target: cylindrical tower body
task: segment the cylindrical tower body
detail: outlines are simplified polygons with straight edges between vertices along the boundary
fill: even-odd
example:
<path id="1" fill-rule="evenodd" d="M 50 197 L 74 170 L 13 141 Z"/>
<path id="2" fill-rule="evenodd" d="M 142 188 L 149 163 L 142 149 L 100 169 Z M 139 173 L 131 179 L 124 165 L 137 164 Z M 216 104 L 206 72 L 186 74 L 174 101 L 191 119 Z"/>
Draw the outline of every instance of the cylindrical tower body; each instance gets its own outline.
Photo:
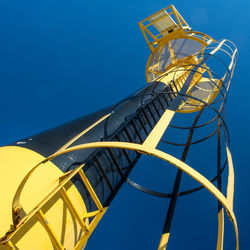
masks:
<path id="1" fill-rule="evenodd" d="M 225 207 L 234 225 L 238 247 L 237 226 L 232 206 L 233 196 L 233 169 L 231 155 L 229 149 L 229 137 L 223 114 L 227 94 L 235 65 L 237 50 L 233 44 L 227 40 L 217 41 L 202 33 L 192 31 L 173 5 L 145 19 L 139 24 L 151 50 L 146 72 L 148 81 L 147 85 L 116 104 L 58 127 L 18 141 L 0 148 L 0 165 L 2 172 L 0 179 L 1 191 L 8 185 L 8 195 L 4 194 L 1 208 L 0 249 L 10 248 L 27 249 L 80 249 L 84 246 L 121 186 L 126 182 L 146 193 L 171 199 L 164 226 L 159 249 L 165 249 L 168 240 L 176 202 L 179 196 L 194 192 L 205 187 L 218 199 L 218 214 L 219 224 L 217 248 L 221 249 L 223 241 L 223 207 Z M 164 194 L 143 187 L 128 179 L 129 174 L 142 154 L 156 156 L 176 166 L 178 170 L 172 193 Z M 190 146 L 206 140 L 216 134 L 218 135 L 218 156 L 217 172 L 215 180 L 209 180 L 185 163 Z M 179 159 L 161 151 L 157 147 L 164 133 L 168 127 L 187 131 L 184 144 L 161 140 L 166 143 L 181 146 L 183 151 Z M 181 192 L 179 188 L 183 171 L 201 184 L 198 189 Z M 190 113 L 194 118 L 191 126 L 178 127 L 171 124 L 172 118 L 177 114 L 182 115 Z M 207 135 L 202 135 L 200 141 L 192 141 L 193 131 L 210 125 L 214 122 L 217 130 Z M 227 164 L 229 169 L 228 188 L 226 196 L 221 191 L 221 174 Z M 214 113 L 214 118 L 201 125 L 197 125 L 199 118 L 207 109 Z M 225 135 L 226 163 L 221 165 L 221 134 L 222 127 Z M 212 183 L 217 180 L 218 188 Z"/>

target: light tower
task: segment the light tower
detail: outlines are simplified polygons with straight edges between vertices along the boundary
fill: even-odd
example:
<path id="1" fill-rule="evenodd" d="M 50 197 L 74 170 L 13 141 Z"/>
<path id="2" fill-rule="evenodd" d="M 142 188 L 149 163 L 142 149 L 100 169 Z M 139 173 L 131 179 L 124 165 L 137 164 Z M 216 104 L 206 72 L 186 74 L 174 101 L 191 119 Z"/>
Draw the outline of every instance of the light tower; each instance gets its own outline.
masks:
<path id="1" fill-rule="evenodd" d="M 2 195 L 0 231 L 1 235 L 0 249 L 66 249 L 82 249 L 122 185 L 126 182 L 138 189 L 149 194 L 170 199 L 170 204 L 166 216 L 159 249 L 165 249 L 168 241 L 177 198 L 206 188 L 218 201 L 218 230 L 217 249 L 223 249 L 224 221 L 224 207 L 233 224 L 236 237 L 236 246 L 238 250 L 238 233 L 236 220 L 233 210 L 234 172 L 231 154 L 229 148 L 229 135 L 224 116 L 226 99 L 237 57 L 237 50 L 234 44 L 227 40 L 217 41 L 205 34 L 192 30 L 173 5 L 172 5 L 141 21 L 139 25 L 151 51 L 146 70 L 148 84 L 144 87 L 115 105 L 48 131 L 23 139 L 4 147 L 0 148 L 1 190 L 8 186 L 8 192 Z M 140 157 L 145 154 L 159 158 L 178 168 L 172 193 L 163 193 L 140 186 L 128 178 L 131 171 Z M 194 145 L 205 141 L 217 135 L 215 177 L 210 180 L 186 163 L 186 158 Z M 200 186 L 183 191 L 179 189 L 183 172 L 197 181 Z M 174 138 L 181 135 L 184 142 L 169 141 L 163 138 L 164 133 L 171 128 L 177 130 L 170 134 Z M 172 155 L 160 149 L 160 142 L 178 147 L 176 154 Z M 227 193 L 223 195 L 221 174 L 228 167 Z M 182 122 L 181 126 L 174 125 L 172 119 L 178 115 Z M 208 121 L 199 124 L 199 120 L 202 116 L 209 117 L 214 114 Z M 196 141 L 194 133 L 201 136 Z M 195 150 L 194 154 L 198 155 L 200 150 Z M 187 124 L 192 120 L 191 125 Z M 204 131 L 209 133 L 204 135 Z"/>

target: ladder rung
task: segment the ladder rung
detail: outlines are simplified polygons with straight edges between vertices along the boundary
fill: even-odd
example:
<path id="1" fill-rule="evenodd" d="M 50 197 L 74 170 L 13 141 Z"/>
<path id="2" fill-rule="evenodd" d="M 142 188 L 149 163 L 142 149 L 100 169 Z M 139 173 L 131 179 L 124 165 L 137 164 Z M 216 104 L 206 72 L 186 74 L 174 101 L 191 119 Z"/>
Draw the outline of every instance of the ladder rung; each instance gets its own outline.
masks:
<path id="1" fill-rule="evenodd" d="M 83 217 L 85 219 L 86 218 L 90 218 L 95 216 L 99 213 L 101 212 L 98 210 L 96 211 L 90 212 L 85 214 Z"/>
<path id="2" fill-rule="evenodd" d="M 111 158 L 115 165 L 117 169 L 117 170 L 122 177 L 122 178 L 126 178 L 125 177 L 121 169 L 114 156 L 110 148 L 107 148 L 107 150 L 108 152 L 111 157 Z"/>
<path id="3" fill-rule="evenodd" d="M 149 105 L 151 104 L 147 104 L 146 107 L 148 110 L 153 119 L 153 120 L 156 125 L 157 122 L 153 113 L 152 112 L 152 111 Z"/>
<path id="4" fill-rule="evenodd" d="M 175 83 L 176 83 L 177 87 L 179 87 L 179 89 L 180 91 L 183 85 L 182 82 L 182 78 L 184 80 L 182 77 L 181 79 L 177 79 Z"/>
<path id="5" fill-rule="evenodd" d="M 132 164 L 131 160 L 127 153 L 125 149 L 121 148 L 123 149 L 121 149 L 125 156 L 130 166 Z M 123 132 L 122 130 L 121 132 Z M 124 128 L 125 130 L 125 127 Z M 126 133 L 125 132 L 125 134 L 126 134 Z M 129 139 L 129 138 L 128 137 L 128 139 Z"/>
<path id="6" fill-rule="evenodd" d="M 37 216 L 40 222 L 44 228 L 47 232 L 55 248 L 58 249 L 64 250 L 64 248 L 60 242 L 55 235 L 51 227 L 45 217 L 42 211 L 40 210 L 39 209 L 36 213 Z"/>
<path id="7" fill-rule="evenodd" d="M 127 153 L 125 149 L 122 149 L 122 151 L 124 154 L 126 158 L 130 165 L 132 164 L 131 160 Z"/>
<path id="8" fill-rule="evenodd" d="M 172 94 L 173 93 L 168 93 L 168 95 L 171 101 L 173 101 Z M 168 92 L 172 91 L 171 88 L 167 90 Z"/>
<path id="9" fill-rule="evenodd" d="M 100 201 L 92 187 L 89 181 L 84 173 L 82 169 L 80 169 L 79 172 L 78 172 L 81 178 L 90 194 L 98 209 L 101 210 L 103 209 L 103 207 Z"/>
<path id="10" fill-rule="evenodd" d="M 140 136 L 142 139 L 143 142 L 147 136 L 147 131 L 145 127 L 143 129 L 143 127 L 139 119 L 139 116 L 137 115 L 134 120 L 134 123 L 138 130 L 139 132 L 140 130 Z"/>
<path id="11" fill-rule="evenodd" d="M 171 84 L 168 85 L 169 87 L 172 92 L 175 92 L 172 87 Z M 170 96 L 172 97 L 172 94 L 174 97 L 178 94 L 171 93 Z M 173 99 L 171 97 L 171 99 L 172 101 Z"/>
<path id="12" fill-rule="evenodd" d="M 154 99 L 152 100 L 152 104 L 159 118 L 161 117 L 161 116 L 158 109 L 157 108 L 155 104 Z M 156 99 L 155 98 L 155 100 L 156 100 Z"/>
<path id="13" fill-rule="evenodd" d="M 17 249 L 14 245 L 10 240 L 7 240 L 6 244 L 4 245 L 7 246 L 8 249 L 15 250 Z"/>
<path id="14" fill-rule="evenodd" d="M 168 101 L 165 96 L 167 94 L 162 94 L 162 96 L 165 101 L 167 105 L 168 107 L 169 105 Z M 166 91 L 167 93 L 167 90 Z"/>
<path id="15" fill-rule="evenodd" d="M 124 130 L 124 131 L 128 138 L 130 142 L 134 142 L 133 141 L 125 125 Z M 118 136 L 117 135 L 116 137 L 119 142 L 120 140 Z"/>
<path id="16" fill-rule="evenodd" d="M 137 115 L 138 120 L 142 127 L 147 137 L 149 133 L 147 132 L 146 128 L 143 123 L 143 120 L 142 122 L 139 112 Z"/>
<path id="17" fill-rule="evenodd" d="M 177 92 L 179 91 L 176 84 L 175 85 L 175 81 L 173 81 L 173 84 Z"/>
<path id="18" fill-rule="evenodd" d="M 133 143 L 133 141 L 129 134 L 129 133 L 126 127 L 124 127 L 124 130 L 129 139 L 130 142 Z M 115 137 L 117 141 L 121 141 L 118 135 L 115 136 Z M 137 155 L 140 154 L 136 151 L 135 151 Z"/>
<path id="19" fill-rule="evenodd" d="M 150 122 L 148 117 L 145 112 L 143 108 L 142 111 L 142 112 L 146 119 L 148 123 L 151 128 L 152 130 L 153 128 L 153 127 Z"/>
<path id="20" fill-rule="evenodd" d="M 98 168 L 106 182 L 112 193 L 113 191 L 114 193 L 114 190 L 107 176 L 100 163 L 97 157 L 95 155 L 94 157 L 94 161 L 95 161 Z"/>
<path id="21" fill-rule="evenodd" d="M 88 229 L 87 227 L 81 218 L 76 209 L 69 196 L 64 187 L 63 186 L 60 190 L 61 196 L 62 194 L 63 199 L 66 203 L 69 209 L 75 217 L 81 227 L 84 232 L 88 233 Z"/>
<path id="22" fill-rule="evenodd" d="M 161 96 L 157 95 L 157 98 L 163 111 L 165 110 L 165 109 L 160 99 L 160 97 Z"/>
<path id="23" fill-rule="evenodd" d="M 137 128 L 133 120 L 131 120 L 131 124 L 135 131 L 138 136 L 139 139 L 142 144 L 143 142 L 143 141 L 141 137 L 140 133 Z"/>
<path id="24" fill-rule="evenodd" d="M 83 235 L 77 243 L 74 249 L 75 250 L 82 250 L 84 245 L 85 245 L 88 239 L 96 227 L 98 223 L 101 219 L 105 212 L 106 212 L 107 208 L 105 208 L 101 211 L 95 216 L 90 224 L 89 229 L 90 233 L 88 234 Z"/>
<path id="25" fill-rule="evenodd" d="M 59 177 L 59 182 L 60 182 L 70 175 L 73 171 L 74 170 L 71 170 L 67 172 L 63 174 L 63 175 Z"/>

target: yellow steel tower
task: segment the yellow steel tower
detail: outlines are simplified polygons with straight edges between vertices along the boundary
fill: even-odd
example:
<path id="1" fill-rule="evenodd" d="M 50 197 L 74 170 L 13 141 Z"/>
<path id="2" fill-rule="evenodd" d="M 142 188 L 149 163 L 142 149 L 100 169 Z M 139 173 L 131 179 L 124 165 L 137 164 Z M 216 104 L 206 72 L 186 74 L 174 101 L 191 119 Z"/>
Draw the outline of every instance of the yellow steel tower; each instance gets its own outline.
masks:
<path id="1" fill-rule="evenodd" d="M 0 249 L 82 249 L 122 185 L 126 182 L 138 189 L 149 194 L 171 199 L 158 249 L 165 249 L 170 235 L 170 230 L 177 198 L 205 188 L 218 200 L 218 228 L 217 249 L 223 249 L 224 221 L 224 208 L 234 226 L 236 238 L 236 249 L 239 249 L 237 224 L 233 208 L 234 182 L 234 172 L 232 159 L 229 147 L 229 137 L 224 115 L 225 103 L 237 57 L 237 49 L 233 43 L 225 39 L 218 41 L 207 35 L 200 32 L 193 31 L 172 4 L 140 22 L 139 25 L 151 51 L 146 69 L 147 85 L 115 105 L 48 131 L 24 139 L 0 148 L 0 190 L 4 191 L 7 186 L 8 191 L 1 194 L 0 221 Z M 172 192 L 162 193 L 140 186 L 127 177 L 140 157 L 146 154 L 159 158 L 178 168 Z M 210 180 L 185 162 L 188 154 L 193 145 L 206 141 L 217 134 L 217 164 L 215 177 Z M 184 143 L 170 141 L 163 138 L 164 132 L 170 128 L 175 129 L 179 133 L 186 131 Z M 198 182 L 200 186 L 184 191 L 179 191 L 183 172 Z M 181 156 L 177 157 L 159 149 L 160 142 L 181 148 Z M 228 166 L 227 193 L 222 193 L 222 172 Z M 209 121 L 198 124 L 199 118 L 207 113 L 215 114 Z M 202 133 L 199 139 L 193 140 L 195 130 L 199 136 L 199 130 L 212 128 L 216 128 L 206 134 Z M 182 117 L 182 126 L 175 126 L 172 119 L 177 116 Z M 187 115 L 192 115 L 192 125 L 185 125 Z"/>

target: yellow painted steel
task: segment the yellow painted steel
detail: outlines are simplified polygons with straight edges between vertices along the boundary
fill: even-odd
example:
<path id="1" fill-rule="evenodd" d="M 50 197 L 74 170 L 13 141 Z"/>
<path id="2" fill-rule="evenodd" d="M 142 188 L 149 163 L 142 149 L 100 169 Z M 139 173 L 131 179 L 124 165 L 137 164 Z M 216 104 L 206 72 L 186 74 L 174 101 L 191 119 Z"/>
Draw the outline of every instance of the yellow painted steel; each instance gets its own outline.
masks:
<path id="1" fill-rule="evenodd" d="M 79 170 L 79 174 L 83 181 L 85 185 L 93 199 L 98 209 L 101 210 L 103 209 L 103 207 L 96 194 L 89 181 L 86 176 L 82 170 L 83 169 Z"/>
<path id="2" fill-rule="evenodd" d="M 38 164 L 34 164 L 34 167 L 30 169 L 30 170 L 25 176 L 20 183 L 15 193 L 14 198 L 12 204 L 12 208 L 15 213 L 15 210 L 21 210 L 20 201 L 20 197 L 23 189 L 29 179 L 34 173 L 38 171 L 38 168 L 47 163 L 47 159 L 44 158 L 44 161 L 39 162 Z M 59 152 L 63 152 L 67 147 L 73 143 L 81 136 L 86 133 L 100 123 L 107 118 L 110 114 L 108 114 L 99 119 L 87 128 L 85 129 L 68 142 L 57 151 L 57 153 Z"/>
<path id="3" fill-rule="evenodd" d="M 70 171 L 66 174 L 58 175 L 51 191 L 37 204 L 30 211 L 27 209 L 23 200 L 27 187 L 32 180 L 36 178 L 34 173 L 26 183 L 22 191 L 21 202 L 21 208 L 28 212 L 22 217 L 14 230 L 10 231 L 6 239 L 0 242 L 0 250 L 4 247 L 13 245 L 21 249 L 26 249 L 32 246 L 35 249 L 49 249 L 54 246 L 57 249 L 82 249 L 101 218 L 108 208 L 103 208 L 93 189 L 85 176 L 84 183 L 88 183 L 86 187 L 90 192 L 91 196 L 96 204 L 99 210 L 94 212 L 88 213 L 81 196 L 74 186 L 70 181 L 78 172 L 82 178 L 81 172 L 84 164 Z M 15 148 L 34 153 L 38 155 L 38 154 L 30 150 L 17 147 L 13 147 Z M 94 218 L 89 225 L 88 218 Z M 53 165 L 50 161 L 46 161 L 47 163 Z M 38 195 L 39 199 L 44 196 Z M 41 162 L 45 162 L 43 158 Z"/>
<path id="4" fill-rule="evenodd" d="M 85 214 L 84 217 L 84 218 L 88 218 L 93 217 L 99 214 L 97 213 L 100 213 L 100 210 L 95 211 L 91 212 Z"/>
<path id="5" fill-rule="evenodd" d="M 219 250 L 223 250 L 223 246 L 224 232 L 224 210 L 223 208 L 219 211 L 218 216 L 218 227 L 217 244 L 217 248 L 215 249 Z"/>
<path id="6" fill-rule="evenodd" d="M 172 4 L 166 8 L 155 13 L 149 17 L 139 22 L 139 26 L 144 36 L 144 37 L 148 44 L 152 52 L 152 53 L 156 51 L 154 46 L 158 44 L 163 40 L 167 38 L 173 37 L 177 35 L 178 37 L 183 36 L 185 36 L 185 32 L 189 32 L 190 28 L 183 18 L 175 8 Z M 172 26 L 168 29 L 155 35 L 148 29 L 149 27 L 162 19 L 167 16 L 169 16 L 173 21 L 175 25 L 174 28 Z M 160 17 L 155 21 L 151 22 L 150 18 L 156 17 L 158 15 L 163 12 L 163 10 L 165 15 L 164 17 Z M 146 22 L 150 22 L 151 23 L 149 24 L 145 24 Z M 198 40 L 198 38 L 194 37 L 194 39 Z M 154 40 L 152 41 L 148 40 L 150 39 Z"/>
<path id="7" fill-rule="evenodd" d="M 226 147 L 227 155 L 228 164 L 229 168 L 228 172 L 228 176 L 227 193 L 227 197 L 229 204 L 231 208 L 232 209 L 233 209 L 233 205 L 234 189 L 234 170 L 233 166 L 232 157 L 230 151 L 228 147 Z"/>
<path id="8" fill-rule="evenodd" d="M 89 233 L 84 235 L 79 241 L 75 247 L 75 250 L 81 250 L 82 248 L 86 243 L 88 239 L 91 235 L 99 222 L 101 219 L 103 215 L 104 215 L 108 208 L 106 207 L 102 209 L 93 219 L 90 225 L 89 229 Z"/>
<path id="9" fill-rule="evenodd" d="M 210 181 L 198 172 L 180 160 L 166 153 L 151 147 L 139 144 L 123 142 L 117 142 L 113 141 L 111 142 L 96 142 L 83 144 L 76 146 L 71 147 L 66 149 L 64 153 L 70 152 L 76 150 L 91 148 L 106 147 L 116 148 L 120 148 L 134 150 L 138 151 L 138 152 L 157 157 L 166 161 L 175 166 L 190 176 L 201 184 L 217 198 L 226 209 L 230 219 L 233 223 L 235 232 L 236 240 L 236 249 L 239 250 L 238 231 L 236 219 L 231 204 L 231 199 L 227 199 Z M 63 153 L 59 153 L 51 156 L 47 159 L 51 160 L 57 156 Z"/>
<path id="10" fill-rule="evenodd" d="M 27 182 L 23 189 L 20 201 L 22 205 L 23 212 L 22 216 L 27 217 L 26 213 L 34 212 L 32 217 L 26 221 L 21 218 L 15 230 L 13 225 L 11 208 L 14 195 L 21 181 L 33 166 L 40 162 L 44 161 L 45 158 L 34 151 L 19 147 L 14 146 L 0 147 L 0 164 L 1 168 L 0 185 L 1 190 L 6 190 L 6 195 L 1 195 L 1 203 L 5 205 L 0 206 L 0 211 L 1 215 L 0 220 L 0 234 L 2 238 L 9 230 L 9 235 L 5 241 L 1 242 L 0 249 L 4 249 L 11 244 L 20 249 L 51 249 L 53 244 L 50 237 L 36 215 L 41 219 L 39 210 L 33 211 L 41 199 L 44 199 L 58 184 L 63 173 L 51 162 L 48 162 L 38 169 Z M 70 210 L 58 192 L 42 206 L 43 212 L 53 231 L 55 237 L 61 241 L 67 249 L 73 248 L 74 244 L 74 235 L 78 235 L 82 232 L 79 225 L 75 223 L 75 219 L 72 216 Z M 73 184 L 68 182 L 65 188 L 72 201 L 78 213 L 83 217 L 86 213 L 86 208 L 81 196 Z"/>
<path id="11" fill-rule="evenodd" d="M 146 139 L 143 144 L 145 147 L 154 148 L 157 146 L 166 129 L 171 121 L 175 113 L 174 111 L 170 110 L 166 110 L 160 119 L 151 132 Z"/>
<path id="12" fill-rule="evenodd" d="M 177 59 L 173 49 L 170 42 L 168 42 L 169 49 L 171 57 L 171 63 L 174 64 L 177 62 Z"/>
<path id="13" fill-rule="evenodd" d="M 77 211 L 77 210 L 74 205 L 69 196 L 67 193 L 67 192 L 63 186 L 60 190 L 62 196 L 68 207 L 73 215 L 76 219 L 79 224 L 84 232 L 87 233 L 88 233 L 88 230 L 86 225 L 83 221 L 83 219 L 79 214 Z"/>
<path id="14" fill-rule="evenodd" d="M 215 52 L 217 52 L 225 42 L 227 40 L 223 39 L 225 40 L 222 40 L 219 44 L 214 50 L 209 53 L 211 54 L 215 54 Z"/>
<path id="15" fill-rule="evenodd" d="M 15 249 L 15 248 L 11 241 L 8 241 L 6 245 L 6 248 L 9 249 Z"/>
<path id="16" fill-rule="evenodd" d="M 228 68 L 230 69 L 228 70 L 231 70 L 234 64 L 234 59 L 237 52 L 237 49 L 235 49 L 235 51 L 233 53 L 232 59 L 230 64 Z"/>
<path id="17" fill-rule="evenodd" d="M 50 161 L 57 156 L 72 151 L 86 148 L 107 147 L 111 147 L 135 150 L 142 153 L 155 156 L 167 161 L 184 171 L 203 185 L 224 205 L 234 225 L 237 243 L 237 250 L 238 248 L 238 235 L 237 226 L 234 214 L 229 200 L 210 182 L 203 176 L 183 162 L 174 157 L 156 149 L 155 149 L 160 139 L 162 134 L 156 136 L 156 131 L 164 131 L 171 119 L 168 115 L 168 109 L 149 136 L 143 145 L 131 143 L 119 142 L 99 142 L 89 143 L 67 148 L 54 154 L 46 159 L 46 162 L 51 163 Z M 88 218 L 94 216 L 94 218 L 90 226 L 88 227 L 84 224 L 80 225 L 85 229 L 85 233 L 75 247 L 80 249 L 80 245 L 83 246 L 93 231 L 98 222 L 101 218 L 106 210 L 106 208 L 103 208 L 99 200 L 90 184 L 82 170 L 83 165 L 82 165 L 66 174 L 62 174 L 63 178 L 61 182 L 40 204 L 22 219 L 21 224 L 22 225 L 28 222 L 32 219 L 34 214 L 39 214 L 43 205 L 50 200 L 55 193 L 59 190 L 63 194 L 63 200 L 70 204 L 72 203 L 65 193 L 65 191 L 61 191 L 65 184 L 77 173 L 79 173 L 91 195 L 99 210 L 88 215 L 86 210 L 82 218 Z M 222 245 L 221 236 L 221 225 L 220 223 L 218 237 L 218 245 Z M 50 232 L 49 237 L 53 239 L 51 231 L 47 227 L 47 232 Z M 162 240 L 167 243 L 165 235 Z M 228 148 L 228 157 L 230 157 L 230 152 Z M 77 209 L 71 208 L 71 212 Z M 58 244 L 52 240 L 53 244 Z M 172 110 L 171 115 L 175 114 Z M 228 181 L 231 182 L 231 176 Z M 74 217 L 77 217 L 77 211 Z M 44 163 L 44 159 L 40 163 Z M 29 184 L 26 183 L 25 187 Z M 18 229 L 15 233 L 18 233 Z M 79 216 L 77 220 L 79 220 Z M 41 231 L 40 227 L 39 231 Z"/>
<path id="18" fill-rule="evenodd" d="M 53 244 L 56 248 L 56 249 L 63 250 L 64 248 L 60 242 L 57 238 L 51 227 L 49 223 L 45 217 L 41 210 L 38 210 L 38 212 L 36 214 L 39 220 L 47 232 Z"/>
<path id="19" fill-rule="evenodd" d="M 226 147 L 229 170 L 227 196 L 225 197 L 209 180 L 185 163 L 169 154 L 155 149 L 176 112 L 171 110 L 166 110 L 143 144 L 111 141 L 93 142 L 75 146 L 71 146 L 76 140 L 102 122 L 112 114 L 103 116 L 73 138 L 52 155 L 46 158 L 33 151 L 19 147 L 0 147 L 0 167 L 8 166 L 8 169 L 0 169 L 3 174 L 0 178 L 0 187 L 3 191 L 7 187 L 8 195 L 4 196 L 2 202 L 7 206 L 1 206 L 0 211 L 2 215 L 0 219 L 0 235 L 4 236 L 8 232 L 0 244 L 0 249 L 39 249 L 82 249 L 107 209 L 101 203 L 83 170 L 84 164 L 66 173 L 62 173 L 51 161 L 58 156 L 72 151 L 93 148 L 119 148 L 133 150 L 162 159 L 183 171 L 201 184 L 221 202 L 234 226 L 236 241 L 236 249 L 239 249 L 238 233 L 237 224 L 233 209 L 234 179 L 234 172 L 231 154 L 228 147 Z M 146 70 L 147 79 L 149 82 L 149 72 L 153 73 L 155 78 L 169 86 L 176 92 L 181 90 L 190 72 L 203 58 L 205 49 L 214 39 L 207 35 L 200 32 L 193 31 L 172 4 L 163 10 L 168 12 L 160 17 L 162 10 L 141 21 L 139 25 L 152 53 L 149 58 Z M 202 55 L 199 60 L 194 54 L 178 61 L 170 42 L 179 38 L 192 40 L 200 43 Z M 216 98 L 222 85 L 222 81 L 218 79 L 213 79 L 208 67 L 204 64 L 205 68 L 200 67 L 194 77 L 186 94 L 192 95 L 192 89 L 201 82 L 207 80 L 201 75 L 207 71 L 210 77 L 216 84 L 208 97 L 202 101 L 210 103 Z M 77 174 L 79 174 L 98 210 L 90 212 L 87 211 L 81 196 L 70 180 Z M 189 98 L 179 106 L 177 112 L 189 113 L 200 110 L 204 104 Z M 223 250 L 224 220 L 224 211 L 222 208 L 218 214 L 218 229 L 217 250 Z M 150 30 L 150 25 L 156 25 L 159 20 L 163 20 L 166 16 L 173 21 L 173 26 L 157 34 L 153 34 Z M 166 70 L 160 71 L 160 56 L 167 43 L 171 58 L 171 64 L 166 66 Z M 162 235 L 158 250 L 166 249 L 170 234 L 167 233 Z M 226 40 L 222 40 L 210 54 L 219 51 Z M 156 64 L 150 65 L 153 56 L 159 52 Z M 237 50 L 231 55 L 232 61 L 228 69 L 234 68 L 233 61 Z M 190 105 L 190 109 L 181 109 L 186 105 Z M 156 21 L 149 18 L 160 16 Z M 93 218 L 90 224 L 88 218 Z M 230 79 L 227 86 L 228 90 L 230 83 Z M 175 81 L 173 85 L 173 77 Z"/>
<path id="20" fill-rule="evenodd" d="M 68 142 L 60 148 L 57 152 L 61 152 L 62 151 L 72 144 L 83 135 L 85 134 L 93 128 L 103 121 L 108 117 L 109 117 L 111 113 L 108 114 L 102 117 L 88 127 L 78 134 Z"/>
<path id="21" fill-rule="evenodd" d="M 202 56 L 203 58 L 204 48 L 208 45 L 213 41 L 216 42 L 213 38 L 203 33 L 191 30 L 191 29 L 184 19 L 172 4 L 166 8 L 155 13 L 149 17 L 140 22 L 139 21 L 139 26 L 148 45 L 152 53 L 149 58 L 147 63 L 146 72 L 147 81 L 150 82 L 149 75 L 148 73 L 151 71 L 152 67 L 156 66 L 159 67 L 159 59 L 164 47 L 168 44 L 170 47 L 169 49 L 171 57 L 171 64 L 167 66 L 165 70 L 156 73 L 157 75 L 165 73 L 168 70 L 174 65 L 179 66 L 181 62 L 191 60 L 193 55 L 190 55 L 183 59 L 177 60 L 174 52 L 171 45 L 170 41 L 178 39 L 187 39 L 195 41 L 202 45 Z M 165 17 L 169 17 L 173 21 L 174 27 L 172 26 L 168 29 L 162 32 L 158 31 L 159 32 L 157 35 L 153 35 L 153 33 L 149 31 L 150 26 L 154 26 L 157 22 L 161 22 Z M 156 55 L 159 51 L 157 63 L 156 65 L 149 65 L 154 55 Z M 156 18 L 158 16 L 157 20 L 151 21 L 152 18 Z M 163 16 L 158 15 L 162 12 Z"/>
<path id="22" fill-rule="evenodd" d="M 164 233 L 166 234 L 162 234 L 160 242 L 158 249 L 159 250 L 165 250 L 169 239 L 170 234 L 168 233 Z"/>
<path id="23" fill-rule="evenodd" d="M 73 170 L 70 171 L 66 174 L 68 175 L 63 175 L 58 178 L 58 184 L 49 192 L 47 196 L 46 196 L 35 206 L 26 214 L 25 214 L 22 218 L 20 213 L 20 217 L 21 219 L 20 222 L 18 224 L 16 229 L 19 230 L 20 226 L 21 226 L 28 220 L 32 218 L 39 209 L 40 209 L 53 198 L 53 196 L 57 195 L 58 192 L 59 194 L 60 189 L 61 189 L 67 185 L 71 179 L 73 177 L 77 174 L 77 170 L 78 171 L 85 165 L 83 164 Z M 20 206 L 21 208 L 21 205 Z"/>
<path id="24" fill-rule="evenodd" d="M 8 206 L 4 206 L 5 211 L 1 211 L 3 215 L 9 213 L 6 220 L 2 224 L 6 226 L 1 232 L 2 236 L 7 232 L 6 237 L 0 244 L 0 249 L 4 246 L 10 247 L 14 242 L 17 247 L 28 248 L 36 240 L 35 249 L 47 249 L 53 246 L 60 249 L 66 247 L 67 249 L 80 248 L 84 247 L 88 239 L 99 221 L 107 209 L 102 206 L 90 183 L 82 170 L 84 164 L 67 173 L 63 173 L 50 161 L 37 153 L 27 149 L 18 147 L 4 147 L 0 149 L 0 157 L 2 152 L 5 156 L 7 162 L 2 166 L 11 165 L 10 169 L 14 171 L 18 168 L 16 173 L 19 178 L 15 178 L 15 185 L 11 185 L 12 190 L 12 194 L 8 196 L 8 203 L 11 204 L 12 197 L 14 197 L 12 204 L 12 217 Z M 98 210 L 94 212 L 88 213 L 82 198 L 70 180 L 78 173 L 81 176 L 94 202 L 96 203 Z M 63 153 L 67 147 L 77 140 L 81 136 L 107 118 L 111 114 L 107 114 L 98 120 L 81 132 L 59 149 L 56 153 Z M 17 157 L 16 162 L 10 162 L 9 158 L 8 150 Z M 74 235 L 83 234 L 78 241 L 74 239 Z M 41 209 L 45 207 L 48 207 L 44 216 Z M 12 218 L 14 224 L 8 232 L 8 229 L 12 222 Z M 20 165 L 28 166 L 27 169 L 20 168 Z M 64 218 L 65 221 L 62 222 L 56 218 Z M 41 234 L 42 236 L 38 241 L 36 236 Z M 36 222 L 35 214 L 41 224 Z M 94 218 L 90 224 L 88 218 Z M 19 237 L 18 234 L 24 234 L 24 237 Z M 24 158 L 24 162 L 19 160 Z M 48 233 L 44 234 L 44 229 Z M 31 161 L 34 157 L 35 161 Z M 63 213 L 62 217 L 59 213 Z M 17 236 L 18 240 L 14 240 Z"/>
<path id="25" fill-rule="evenodd" d="M 217 96 L 222 85 L 222 81 L 221 80 L 205 78 L 206 77 L 202 77 L 197 80 L 195 77 L 193 82 L 194 82 L 189 88 L 187 92 L 187 95 L 193 96 L 192 94 L 192 90 L 200 83 L 204 82 L 209 81 L 213 84 L 214 84 L 213 88 L 209 91 L 210 93 L 207 98 L 201 100 L 203 101 L 209 104 L 210 104 L 214 101 Z M 183 101 L 178 108 L 177 112 L 182 113 L 190 113 L 199 111 L 203 108 L 205 104 L 197 100 L 189 98 L 186 99 L 188 100 Z M 183 109 L 184 107 L 190 109 Z"/>

